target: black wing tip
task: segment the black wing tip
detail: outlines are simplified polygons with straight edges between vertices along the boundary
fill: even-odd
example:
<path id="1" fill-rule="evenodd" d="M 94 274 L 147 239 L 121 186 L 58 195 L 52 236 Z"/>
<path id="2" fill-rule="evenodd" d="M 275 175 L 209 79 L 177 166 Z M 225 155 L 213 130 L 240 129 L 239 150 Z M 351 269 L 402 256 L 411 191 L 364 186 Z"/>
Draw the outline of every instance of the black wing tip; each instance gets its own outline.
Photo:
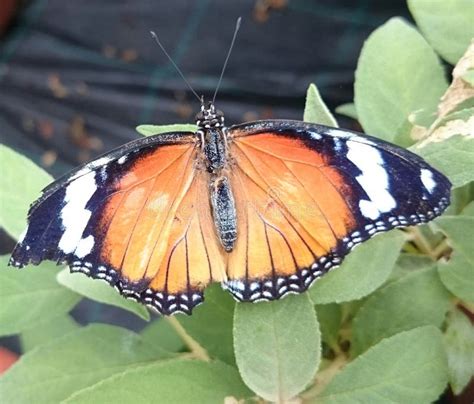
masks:
<path id="1" fill-rule="evenodd" d="M 12 255 L 9 259 L 7 263 L 7 266 L 16 268 L 21 269 L 27 265 L 29 264 L 19 261 Z"/>
<path id="2" fill-rule="evenodd" d="M 26 250 L 26 247 L 21 243 L 17 243 L 14 248 L 12 252 L 8 261 L 7 266 L 15 267 L 16 268 L 20 269 L 26 266 L 31 263 L 31 258 Z"/>

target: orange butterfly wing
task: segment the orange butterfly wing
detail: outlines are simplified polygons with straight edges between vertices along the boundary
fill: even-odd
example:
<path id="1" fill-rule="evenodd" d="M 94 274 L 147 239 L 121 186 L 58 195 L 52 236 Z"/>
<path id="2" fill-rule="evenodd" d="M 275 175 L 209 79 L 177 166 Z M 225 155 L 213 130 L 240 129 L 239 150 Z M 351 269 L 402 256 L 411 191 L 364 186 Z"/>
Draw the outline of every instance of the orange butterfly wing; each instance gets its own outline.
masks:
<path id="1" fill-rule="evenodd" d="M 295 138 L 281 136 L 271 132 L 245 137 L 235 133 L 231 149 L 233 160 L 230 178 L 236 200 L 239 236 L 234 250 L 229 256 L 227 269 L 229 280 L 224 284 L 239 300 L 273 299 L 292 291 L 299 292 L 305 290 L 318 274 L 315 264 L 332 258 L 334 264 L 340 262 L 339 258 L 331 256 L 339 241 L 349 234 L 355 226 L 354 218 L 344 195 L 348 192 L 346 184 L 337 170 L 325 164 L 325 157 L 306 147 Z"/>
<path id="2" fill-rule="evenodd" d="M 296 121 L 270 120 L 247 123 L 229 128 L 230 181 L 235 196 L 238 222 L 238 236 L 234 250 L 228 255 L 227 266 L 228 279 L 223 284 L 239 301 L 275 300 L 289 293 L 302 293 L 318 278 L 327 272 L 331 267 L 339 265 L 352 248 L 376 234 L 397 227 L 417 224 L 429 221 L 443 212 L 449 204 L 450 181 L 413 153 L 375 138 L 344 130 Z"/>
<path id="3" fill-rule="evenodd" d="M 135 299 L 167 314 L 179 311 L 188 313 L 203 300 L 202 291 L 211 280 L 222 281 L 225 272 L 224 261 L 213 227 L 209 204 L 207 172 L 200 166 L 202 158 L 194 133 L 171 133 L 137 140 L 109 153 L 60 179 L 46 188 L 41 197 L 30 209 L 26 233 L 17 245 L 12 255 L 11 264 L 20 267 L 30 263 L 36 264 L 46 259 L 69 264 L 72 271 L 82 272 L 91 277 L 105 280 L 118 289 L 124 296 Z"/>
<path id="4" fill-rule="evenodd" d="M 198 148 L 187 145 L 161 147 L 143 159 L 120 179 L 115 193 L 107 203 L 100 224 L 106 230 L 100 257 L 105 266 L 120 272 L 120 289 L 127 296 L 144 302 L 165 315 L 178 311 L 190 313 L 193 307 L 203 301 L 202 290 L 213 280 L 221 281 L 224 272 L 223 261 L 212 225 L 207 195 L 208 181 L 205 171 L 195 168 L 199 161 Z"/>

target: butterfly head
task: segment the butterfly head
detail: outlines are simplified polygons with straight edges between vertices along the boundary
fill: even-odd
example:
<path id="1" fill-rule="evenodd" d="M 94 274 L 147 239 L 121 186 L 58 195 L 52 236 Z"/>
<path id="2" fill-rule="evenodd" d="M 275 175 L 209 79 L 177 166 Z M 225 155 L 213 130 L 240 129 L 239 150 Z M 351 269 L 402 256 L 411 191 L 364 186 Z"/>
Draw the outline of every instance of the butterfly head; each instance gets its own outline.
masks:
<path id="1" fill-rule="evenodd" d="M 224 115 L 222 111 L 216 109 L 213 102 L 206 102 L 202 101 L 201 106 L 201 110 L 196 115 L 195 120 L 200 129 L 218 128 L 224 126 Z"/>

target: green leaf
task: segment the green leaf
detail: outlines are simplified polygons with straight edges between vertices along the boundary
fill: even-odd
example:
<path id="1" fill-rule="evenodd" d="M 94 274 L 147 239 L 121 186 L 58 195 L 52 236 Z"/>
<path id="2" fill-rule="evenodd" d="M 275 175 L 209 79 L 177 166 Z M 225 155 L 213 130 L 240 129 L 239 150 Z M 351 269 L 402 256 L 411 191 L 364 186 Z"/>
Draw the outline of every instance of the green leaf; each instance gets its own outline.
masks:
<path id="1" fill-rule="evenodd" d="M 170 125 L 140 125 L 136 127 L 137 132 L 144 136 L 149 136 L 166 133 L 172 132 L 176 133 L 177 132 L 193 132 L 193 133 L 197 131 L 197 126 L 192 124 L 172 124 Z"/>
<path id="2" fill-rule="evenodd" d="M 350 363 L 331 381 L 315 402 L 319 404 L 342 404 L 365 403 L 389 404 L 398 403 L 427 403 L 435 401 L 444 390 L 447 383 L 447 366 L 441 334 L 439 330 L 432 326 L 424 326 L 386 338 Z"/>
<path id="3" fill-rule="evenodd" d="M 393 18 L 373 32 L 364 44 L 357 66 L 355 85 L 355 103 L 359 120 L 366 132 L 392 142 L 405 146 L 413 142 L 409 135 L 411 125 L 408 119 L 411 113 L 422 109 L 428 111 L 435 112 L 440 98 L 447 88 L 447 84 L 442 66 L 436 55 L 417 30 L 400 18 Z"/>
<path id="4" fill-rule="evenodd" d="M 233 397 L 237 400 L 251 396 L 251 393 L 242 382 L 236 369 L 223 363 L 217 362 L 203 362 L 187 360 L 170 360 L 123 371 L 93 386 L 78 392 L 64 402 L 71 403 L 123 403 L 146 404 L 155 402 L 166 403 L 191 403 L 195 404 L 222 403 L 227 402 L 227 397 Z"/>
<path id="5" fill-rule="evenodd" d="M 472 87 L 474 87 L 474 69 L 471 69 L 462 75 L 462 79 Z"/>
<path id="6" fill-rule="evenodd" d="M 52 181 L 52 177 L 29 159 L 9 148 L 0 144 L 0 159 L 2 166 L 9 169 L 3 169 L 0 178 L 0 207 L 0 226 L 4 228 L 8 234 L 17 240 L 25 228 L 27 214 L 30 204 L 39 197 L 41 191 L 46 185 Z"/>
<path id="7" fill-rule="evenodd" d="M 147 321 L 150 319 L 150 315 L 147 309 L 144 305 L 123 297 L 112 287 L 104 281 L 90 278 L 80 273 L 70 273 L 69 269 L 66 268 L 57 274 L 57 280 L 60 284 L 73 291 L 81 295 L 98 302 L 118 307 L 133 313 Z"/>
<path id="8" fill-rule="evenodd" d="M 440 278 L 448 289 L 455 295 L 461 299 L 474 304 L 474 271 L 472 265 L 461 255 L 456 254 L 455 256 L 451 258 L 449 262 L 439 264 L 439 270 Z"/>
<path id="9" fill-rule="evenodd" d="M 51 263 L 44 263 L 36 267 L 30 267 L 22 269 L 7 267 L 9 256 L 0 256 L 0 335 L 12 335 L 29 329 L 43 322 L 50 320 L 70 311 L 80 300 L 80 296 L 64 288 L 57 283 L 55 278 L 58 267 Z"/>
<path id="10" fill-rule="evenodd" d="M 279 301 L 252 304 L 244 303 L 236 305 L 234 321 L 234 346 L 237 363 L 240 373 L 245 383 L 260 396 L 269 401 L 285 402 L 300 393 L 313 378 L 320 362 L 320 337 L 319 328 L 314 308 L 307 295 L 303 294 L 296 296 L 289 296 Z"/>
<path id="11" fill-rule="evenodd" d="M 71 332 L 76 331 L 80 328 L 79 324 L 69 315 L 65 314 L 39 324 L 30 329 L 23 331 L 20 338 L 21 338 L 22 351 L 25 352 L 29 351 L 39 346 L 50 342 L 54 339 L 61 337 Z"/>
<path id="12" fill-rule="evenodd" d="M 159 318 L 154 321 L 143 329 L 141 333 L 143 341 L 151 344 L 155 344 L 167 351 L 172 352 L 184 351 L 185 347 L 184 343 L 175 330 L 165 318 Z"/>
<path id="13" fill-rule="evenodd" d="M 177 319 L 189 335 L 205 349 L 211 357 L 217 358 L 229 364 L 234 364 L 235 360 L 232 342 L 232 335 L 233 317 L 235 302 L 228 292 L 224 292 L 218 283 L 206 288 L 205 295 L 205 303 L 194 310 L 192 316 L 178 315 Z"/>
<path id="14" fill-rule="evenodd" d="M 424 269 L 431 268 L 435 266 L 435 262 L 431 259 L 424 255 L 407 253 L 401 253 L 397 261 L 394 269 L 387 283 L 399 280 L 405 276 Z"/>
<path id="15" fill-rule="evenodd" d="M 425 325 L 432 325 L 440 327 L 444 320 L 450 304 L 450 295 L 439 279 L 436 268 L 432 267 L 424 270 L 415 272 L 378 290 L 368 298 L 358 312 L 353 322 L 353 336 L 351 348 L 352 356 L 357 356 L 385 338 L 404 331 Z"/>
<path id="16" fill-rule="evenodd" d="M 459 60 L 470 43 L 474 35 L 474 3 L 470 0 L 408 0 L 408 6 L 417 24 L 429 42 L 442 57 L 453 65 Z"/>
<path id="17" fill-rule="evenodd" d="M 335 110 L 338 114 L 346 116 L 353 119 L 358 120 L 357 112 L 356 107 L 354 103 L 347 103 L 339 106 Z"/>
<path id="18" fill-rule="evenodd" d="M 447 326 L 444 336 L 444 341 L 448 359 L 449 379 L 452 390 L 456 395 L 460 394 L 474 376 L 474 327 L 468 317 L 459 310 L 455 309 L 448 317 Z"/>
<path id="19" fill-rule="evenodd" d="M 446 209 L 445 214 L 448 215 L 456 215 L 460 214 L 463 210 L 470 202 L 474 200 L 474 182 L 471 182 L 463 186 L 452 190 L 451 195 L 451 201 L 450 206 Z"/>
<path id="20" fill-rule="evenodd" d="M 378 235 L 374 238 L 356 247 L 344 260 L 340 267 L 332 270 L 320 279 L 310 288 L 309 293 L 311 298 L 315 304 L 337 303 L 359 299 L 371 293 L 387 280 L 395 264 L 405 240 L 404 234 L 397 230 L 382 235 Z"/>
<path id="21" fill-rule="evenodd" d="M 421 156 L 430 164 L 439 170 L 449 178 L 455 188 L 462 186 L 474 180 L 474 171 L 472 168 L 472 163 L 474 160 L 474 138 L 458 135 L 454 135 L 442 141 L 425 143 L 421 146 L 417 145 L 411 148 L 411 150 Z"/>
<path id="22" fill-rule="evenodd" d="M 339 330 L 341 325 L 342 319 L 342 309 L 340 305 L 333 303 L 332 304 L 318 305 L 315 307 L 320 327 L 322 341 L 324 341 L 327 345 L 333 349 L 338 350 Z"/>
<path id="23" fill-rule="evenodd" d="M 472 241 L 474 238 L 474 216 L 471 210 L 474 205 L 474 201 L 464 209 L 462 216 L 443 216 L 437 219 L 434 223 L 448 238 L 448 243 L 452 246 L 454 250 L 448 261 L 439 263 L 439 272 L 441 280 L 450 291 L 458 297 L 469 302 L 474 303 L 474 250 L 472 246 Z"/>
<path id="24" fill-rule="evenodd" d="M 435 262 L 430 258 L 424 255 L 416 254 L 402 253 L 397 261 L 396 266 L 407 273 L 414 272 L 412 271 L 428 268 L 434 266 Z"/>
<path id="25" fill-rule="evenodd" d="M 158 358 L 169 357 L 168 353 L 151 344 L 145 344 L 138 335 L 132 332 L 118 327 L 97 324 L 81 328 L 76 332 L 57 339 L 48 344 L 42 345 L 22 356 L 20 360 L 0 378 L 0 396 L 5 403 L 55 403 L 65 399 L 74 392 L 96 383 L 112 375 L 133 367 Z"/>
<path id="26" fill-rule="evenodd" d="M 313 123 L 334 127 L 338 127 L 337 122 L 334 117 L 329 110 L 322 99 L 318 89 L 315 84 L 310 84 L 307 91 L 306 102 L 303 121 Z"/>

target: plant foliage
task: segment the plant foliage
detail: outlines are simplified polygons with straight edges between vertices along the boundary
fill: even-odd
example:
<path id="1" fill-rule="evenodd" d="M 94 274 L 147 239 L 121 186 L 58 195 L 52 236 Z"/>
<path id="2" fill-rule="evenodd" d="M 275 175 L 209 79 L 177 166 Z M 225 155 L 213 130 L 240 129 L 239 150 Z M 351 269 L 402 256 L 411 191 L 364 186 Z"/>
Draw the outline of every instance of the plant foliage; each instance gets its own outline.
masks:
<path id="1" fill-rule="evenodd" d="M 147 311 L 136 303 L 124 300 L 109 287 L 45 262 L 37 268 L 14 269 L 6 267 L 8 256 L 0 259 L 0 336 L 20 335 L 23 348 L 22 358 L 0 378 L 0 401 L 9 403 L 96 402 L 167 402 L 220 403 L 261 399 L 284 403 L 296 398 L 306 403 L 403 402 L 434 402 L 450 384 L 455 395 L 461 393 L 474 374 L 474 327 L 467 314 L 474 313 L 474 99 L 474 46 L 469 43 L 474 34 L 468 15 L 473 12 L 470 0 L 435 0 L 436 6 L 423 0 L 407 1 L 420 30 L 397 17 L 375 30 L 365 43 L 357 66 L 354 103 L 343 105 L 337 111 L 358 120 L 365 132 L 410 148 L 446 174 L 454 184 L 452 205 L 446 214 L 428 225 L 381 234 L 354 250 L 340 267 L 321 279 L 307 293 L 270 303 L 237 304 L 216 285 L 206 290 L 206 303 L 197 308 L 192 317 L 156 318 L 139 334 L 123 328 L 104 324 L 78 325 L 69 314 L 73 308 L 84 297 L 131 312 L 145 321 L 151 319 Z M 0 161 L 7 167 L 0 178 L 0 225 L 16 239 L 24 226 L 28 205 L 51 179 L 41 168 L 9 148 L 0 145 Z M 309 121 L 336 126 L 337 122 L 324 103 L 315 84 L 309 87 L 304 118 Z M 172 130 L 193 131 L 194 125 L 152 126 L 143 124 L 136 129 L 145 136 Z M 451 84 L 439 57 L 456 66 Z"/>

